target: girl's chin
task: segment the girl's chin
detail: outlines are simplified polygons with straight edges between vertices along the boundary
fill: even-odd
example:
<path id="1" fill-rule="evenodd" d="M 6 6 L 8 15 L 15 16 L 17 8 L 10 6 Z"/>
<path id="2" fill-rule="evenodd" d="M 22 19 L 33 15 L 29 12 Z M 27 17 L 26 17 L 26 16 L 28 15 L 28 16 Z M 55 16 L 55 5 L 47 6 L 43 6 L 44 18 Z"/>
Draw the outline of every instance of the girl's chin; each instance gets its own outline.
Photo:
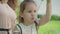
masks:
<path id="1" fill-rule="evenodd" d="M 36 20 L 31 20 L 33 22 Z"/>

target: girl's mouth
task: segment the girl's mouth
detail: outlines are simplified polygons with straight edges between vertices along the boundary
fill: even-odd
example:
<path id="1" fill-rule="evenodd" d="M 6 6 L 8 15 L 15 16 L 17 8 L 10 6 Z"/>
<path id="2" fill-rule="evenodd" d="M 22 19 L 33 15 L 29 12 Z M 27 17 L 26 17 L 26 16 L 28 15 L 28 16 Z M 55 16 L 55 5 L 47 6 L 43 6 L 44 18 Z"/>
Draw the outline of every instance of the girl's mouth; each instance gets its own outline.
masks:
<path id="1" fill-rule="evenodd" d="M 34 20 L 34 17 L 31 19 Z"/>

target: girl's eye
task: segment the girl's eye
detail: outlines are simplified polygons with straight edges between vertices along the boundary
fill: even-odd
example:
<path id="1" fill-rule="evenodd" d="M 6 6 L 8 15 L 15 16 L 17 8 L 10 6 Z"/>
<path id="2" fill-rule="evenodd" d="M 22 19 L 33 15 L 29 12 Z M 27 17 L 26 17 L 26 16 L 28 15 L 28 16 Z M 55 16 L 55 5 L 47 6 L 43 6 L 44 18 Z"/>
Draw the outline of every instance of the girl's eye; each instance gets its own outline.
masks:
<path id="1" fill-rule="evenodd" d="M 28 11 L 30 13 L 33 11 Z"/>
<path id="2" fill-rule="evenodd" d="M 36 10 L 33 11 L 36 13 Z"/>

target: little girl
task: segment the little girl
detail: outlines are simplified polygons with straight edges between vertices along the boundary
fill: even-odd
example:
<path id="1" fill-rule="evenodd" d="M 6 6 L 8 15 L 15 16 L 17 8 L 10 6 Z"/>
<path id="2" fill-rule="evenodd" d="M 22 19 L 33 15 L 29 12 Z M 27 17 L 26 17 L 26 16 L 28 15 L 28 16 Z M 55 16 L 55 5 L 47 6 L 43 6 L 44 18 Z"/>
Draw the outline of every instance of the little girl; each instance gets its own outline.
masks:
<path id="1" fill-rule="evenodd" d="M 37 7 L 34 1 L 32 0 L 25 0 L 21 3 L 20 8 L 19 17 L 19 21 L 20 25 L 19 23 L 15 28 L 13 32 L 13 34 L 37 34 L 37 31 L 40 25 L 42 25 L 46 23 L 50 20 L 51 16 L 51 0 L 47 0 L 47 4 L 46 7 L 47 5 L 46 12 L 46 16 L 43 18 L 39 20 L 37 18 L 37 10 L 36 9 Z"/>

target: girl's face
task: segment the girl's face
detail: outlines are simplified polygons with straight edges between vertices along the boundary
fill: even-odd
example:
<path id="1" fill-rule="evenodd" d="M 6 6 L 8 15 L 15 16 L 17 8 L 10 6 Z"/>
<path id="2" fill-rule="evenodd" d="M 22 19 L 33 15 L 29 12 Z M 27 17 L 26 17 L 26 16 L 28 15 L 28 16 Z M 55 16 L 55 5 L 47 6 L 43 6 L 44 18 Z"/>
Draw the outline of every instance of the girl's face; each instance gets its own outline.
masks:
<path id="1" fill-rule="evenodd" d="M 25 22 L 25 20 L 29 22 L 34 22 L 37 17 L 36 5 L 35 4 L 30 2 L 31 3 L 27 3 L 27 4 L 24 11 L 22 15 L 24 19 Z"/>

